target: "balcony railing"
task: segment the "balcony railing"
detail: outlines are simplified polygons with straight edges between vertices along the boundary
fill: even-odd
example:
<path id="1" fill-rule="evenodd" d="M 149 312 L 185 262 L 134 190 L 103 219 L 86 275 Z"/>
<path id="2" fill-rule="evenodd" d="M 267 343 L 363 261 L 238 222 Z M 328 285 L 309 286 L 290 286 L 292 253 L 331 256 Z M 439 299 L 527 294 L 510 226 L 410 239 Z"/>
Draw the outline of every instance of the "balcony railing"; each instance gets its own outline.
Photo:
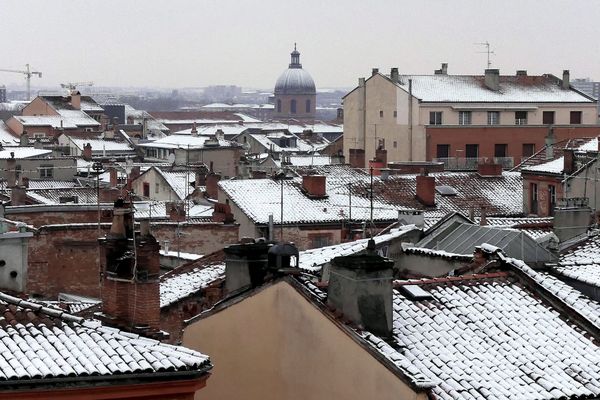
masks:
<path id="1" fill-rule="evenodd" d="M 436 162 L 442 162 L 444 165 L 444 169 L 452 171 L 453 170 L 477 170 L 478 163 L 483 163 L 491 161 L 487 158 L 480 157 L 476 158 L 447 157 L 449 158 L 436 158 L 431 161 Z M 494 157 L 493 160 L 494 163 L 502 165 L 503 169 L 511 169 L 514 165 L 514 157 Z"/>
<path id="2" fill-rule="evenodd" d="M 527 119 L 525 118 L 519 118 L 515 119 L 515 125 L 527 125 Z"/>

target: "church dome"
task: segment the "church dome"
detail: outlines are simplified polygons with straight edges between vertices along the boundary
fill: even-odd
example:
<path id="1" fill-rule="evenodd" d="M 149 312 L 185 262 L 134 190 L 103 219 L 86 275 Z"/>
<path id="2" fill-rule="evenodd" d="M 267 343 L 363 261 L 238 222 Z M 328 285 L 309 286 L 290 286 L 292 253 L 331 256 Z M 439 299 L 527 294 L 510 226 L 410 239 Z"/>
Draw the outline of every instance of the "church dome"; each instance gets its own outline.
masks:
<path id="1" fill-rule="evenodd" d="M 295 47 L 293 52 L 291 54 L 291 62 L 288 69 L 283 72 L 277 80 L 276 83 L 274 93 L 277 95 L 298 94 L 315 95 L 316 93 L 315 83 L 309 73 L 303 69 L 299 60 L 300 54 Z"/>

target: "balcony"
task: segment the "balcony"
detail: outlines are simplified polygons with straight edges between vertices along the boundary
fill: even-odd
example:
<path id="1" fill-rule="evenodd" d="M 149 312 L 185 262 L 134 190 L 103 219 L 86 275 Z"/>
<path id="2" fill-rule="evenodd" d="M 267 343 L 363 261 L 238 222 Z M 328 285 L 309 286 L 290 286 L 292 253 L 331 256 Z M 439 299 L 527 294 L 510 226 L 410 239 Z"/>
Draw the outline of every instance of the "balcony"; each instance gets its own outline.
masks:
<path id="1" fill-rule="evenodd" d="M 515 119 L 515 125 L 527 125 L 527 119 L 525 118 L 519 118 Z"/>
<path id="2" fill-rule="evenodd" d="M 447 158 L 435 158 L 431 161 L 436 162 L 440 162 L 444 164 L 444 170 L 455 171 L 471 171 L 477 170 L 478 163 L 483 163 L 490 160 L 483 157 L 473 158 L 469 158 L 449 157 Z M 514 167 L 514 157 L 494 157 L 493 160 L 494 163 L 502 165 L 502 169 L 510 169 Z"/>

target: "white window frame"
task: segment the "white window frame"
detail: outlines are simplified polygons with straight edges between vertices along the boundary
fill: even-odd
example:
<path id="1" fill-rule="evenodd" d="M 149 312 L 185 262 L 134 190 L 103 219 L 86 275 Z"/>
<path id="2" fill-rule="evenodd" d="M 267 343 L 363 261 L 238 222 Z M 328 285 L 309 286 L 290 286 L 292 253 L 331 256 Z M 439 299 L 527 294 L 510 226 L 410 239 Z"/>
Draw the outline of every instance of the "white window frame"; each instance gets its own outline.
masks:
<path id="1" fill-rule="evenodd" d="M 488 111 L 487 114 L 487 121 L 488 125 L 500 125 L 500 112 L 498 111 Z"/>
<path id="2" fill-rule="evenodd" d="M 472 123 L 472 111 L 459 111 L 458 116 L 458 124 L 461 125 L 471 125 Z"/>

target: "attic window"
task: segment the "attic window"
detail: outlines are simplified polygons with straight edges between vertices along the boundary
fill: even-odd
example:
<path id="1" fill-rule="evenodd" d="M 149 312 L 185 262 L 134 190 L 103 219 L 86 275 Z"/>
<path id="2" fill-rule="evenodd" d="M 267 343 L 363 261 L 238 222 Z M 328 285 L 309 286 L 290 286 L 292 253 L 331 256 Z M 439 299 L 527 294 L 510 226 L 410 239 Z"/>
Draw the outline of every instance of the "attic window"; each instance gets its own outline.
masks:
<path id="1" fill-rule="evenodd" d="M 451 186 L 447 185 L 439 185 L 441 186 L 436 186 L 436 190 L 440 195 L 445 196 L 454 196 L 458 194 L 457 190 Z"/>
<path id="2" fill-rule="evenodd" d="M 423 289 L 417 285 L 400 285 L 400 290 L 404 296 L 411 300 L 417 301 L 422 300 L 432 300 L 433 296 L 428 292 Z"/>

